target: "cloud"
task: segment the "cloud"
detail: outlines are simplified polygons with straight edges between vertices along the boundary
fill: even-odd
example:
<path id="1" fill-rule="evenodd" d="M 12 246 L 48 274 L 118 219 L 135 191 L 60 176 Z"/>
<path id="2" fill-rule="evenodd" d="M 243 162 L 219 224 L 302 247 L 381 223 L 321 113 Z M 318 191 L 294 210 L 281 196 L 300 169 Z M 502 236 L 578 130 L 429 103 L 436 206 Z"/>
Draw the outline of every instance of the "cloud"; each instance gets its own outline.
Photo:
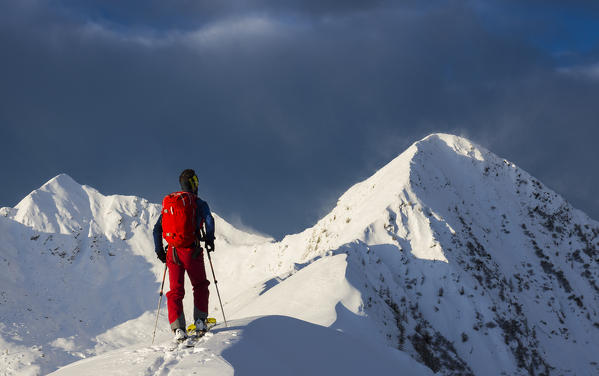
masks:
<path id="1" fill-rule="evenodd" d="M 270 17 L 253 15 L 241 17 L 223 19 L 209 23 L 197 29 L 187 30 L 171 30 L 160 32 L 149 32 L 145 30 L 124 30 L 109 27 L 112 25 L 88 21 L 70 32 L 78 33 L 81 37 L 89 39 L 95 38 L 107 40 L 111 40 L 115 43 L 126 44 L 136 44 L 142 47 L 153 48 L 167 48 L 171 46 L 186 46 L 192 48 L 206 48 L 223 47 L 223 44 L 240 43 L 274 37 L 281 37 L 286 29 L 285 25 Z"/>
<path id="2" fill-rule="evenodd" d="M 189 42 L 193 45 L 197 45 L 204 47 L 216 46 L 225 43 L 241 43 L 245 41 L 256 39 L 269 38 L 276 36 L 285 30 L 282 24 L 271 18 L 263 16 L 247 16 L 233 19 L 227 19 L 216 22 L 190 32 L 182 33 L 180 36 L 182 40 Z"/>
<path id="3" fill-rule="evenodd" d="M 224 19 L 243 18 L 248 16 L 297 17 L 317 17 L 362 12 L 382 7 L 387 7 L 391 4 L 406 6 L 413 6 L 418 3 L 411 0 L 398 3 L 381 0 L 365 1 L 357 0 L 343 1 L 327 0 L 323 1 L 311 0 L 282 1 L 270 0 L 228 0 L 216 1 L 158 0 L 103 1 L 95 0 L 25 0 L 18 5 L 9 5 L 13 8 L 33 9 L 83 23 L 88 22 L 98 23 L 125 30 L 151 30 L 155 32 L 191 31 L 201 29 L 204 25 L 214 23 Z"/>
<path id="4" fill-rule="evenodd" d="M 599 81 L 599 63 L 594 63 L 589 65 L 568 67 L 558 69 L 559 72 L 563 74 L 568 75 L 579 78 L 586 79 L 593 81 Z"/>
<path id="5" fill-rule="evenodd" d="M 399 154 L 411 143 L 432 132 L 464 133 L 475 141 L 522 166 L 552 187 L 562 171 L 572 182 L 587 173 L 577 161 L 599 159 L 593 140 L 599 111 L 593 101 L 599 93 L 596 82 L 556 71 L 555 57 L 531 43 L 523 28 L 504 34 L 501 28 L 491 27 L 488 17 L 495 17 L 505 26 L 512 14 L 490 1 L 484 14 L 469 2 L 437 1 L 423 5 L 415 2 L 259 1 L 190 2 L 186 1 L 28 1 L 0 4 L 0 121 L 4 158 L 0 158 L 0 170 L 6 178 L 0 190 L 0 199 L 9 204 L 61 171 L 106 193 L 137 194 L 158 202 L 165 193 L 175 189 L 179 171 L 190 166 L 199 172 L 206 198 L 217 212 L 237 213 L 261 231 L 278 237 L 313 224 L 337 195 Z M 574 203 L 599 213 L 593 197 L 581 188 Z M 570 69 L 591 66 L 578 51 Z M 593 173 L 583 183 L 587 188 L 599 184 L 599 177 Z M 575 193 L 560 183 L 560 194 Z M 532 9 L 541 5 L 525 2 Z"/>

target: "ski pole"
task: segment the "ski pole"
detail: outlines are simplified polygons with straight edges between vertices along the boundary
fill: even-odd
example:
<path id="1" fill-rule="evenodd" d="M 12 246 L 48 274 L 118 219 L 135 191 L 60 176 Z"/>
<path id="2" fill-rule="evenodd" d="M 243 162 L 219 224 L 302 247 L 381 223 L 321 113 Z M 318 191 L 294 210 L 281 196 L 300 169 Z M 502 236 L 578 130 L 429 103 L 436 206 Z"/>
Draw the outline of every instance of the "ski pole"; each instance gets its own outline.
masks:
<path id="1" fill-rule="evenodd" d="M 209 250 L 208 251 L 208 247 L 206 247 L 206 251 L 209 261 L 213 277 L 217 294 L 223 317 L 224 322 L 226 327 L 228 327 L 228 326 L 225 315 L 223 306 L 218 287 L 218 282 L 216 278 Z M 206 242 L 206 230 L 204 226 L 203 225 L 200 229 L 200 240 Z"/>
<path id="2" fill-rule="evenodd" d="M 213 265 L 211 260 L 210 251 L 209 253 L 207 249 L 207 253 L 212 272 L 216 290 L 220 305 L 224 321 L 226 327 L 228 327 L 221 299 L 218 287 L 218 282 L 215 276 Z"/>
<path id="3" fill-rule="evenodd" d="M 159 302 L 158 306 L 158 310 L 156 319 L 155 326 L 153 334 L 152 345 L 153 345 L 155 339 L 155 335 L 157 326 L 158 319 L 161 306 L 161 302 L 163 294 L 163 290 L 167 268 L 166 262 L 165 265 L 162 282 L 161 289 L 159 294 L 160 294 Z"/>

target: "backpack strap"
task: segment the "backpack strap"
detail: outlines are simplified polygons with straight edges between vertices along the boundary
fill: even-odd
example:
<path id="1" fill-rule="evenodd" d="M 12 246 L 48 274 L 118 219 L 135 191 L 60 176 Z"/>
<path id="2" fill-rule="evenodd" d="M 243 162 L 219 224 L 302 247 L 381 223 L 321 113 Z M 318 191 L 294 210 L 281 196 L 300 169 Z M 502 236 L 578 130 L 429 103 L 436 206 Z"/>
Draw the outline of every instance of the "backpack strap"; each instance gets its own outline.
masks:
<path id="1" fill-rule="evenodd" d="M 176 248 L 173 246 L 171 246 L 173 255 L 173 262 L 178 265 L 182 265 L 178 257 Z"/>

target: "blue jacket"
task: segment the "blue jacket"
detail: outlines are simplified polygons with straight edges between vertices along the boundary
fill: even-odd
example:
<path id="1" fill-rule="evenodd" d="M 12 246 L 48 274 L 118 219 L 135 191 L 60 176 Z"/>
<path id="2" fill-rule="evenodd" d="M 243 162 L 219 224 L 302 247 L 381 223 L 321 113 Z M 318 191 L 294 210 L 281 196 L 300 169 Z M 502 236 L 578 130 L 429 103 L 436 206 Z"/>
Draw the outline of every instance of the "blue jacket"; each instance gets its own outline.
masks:
<path id="1" fill-rule="evenodd" d="M 197 205 L 198 209 L 197 216 L 197 221 L 198 225 L 202 223 L 202 219 L 204 221 L 206 229 L 206 239 L 214 241 L 214 230 L 215 232 L 214 219 L 207 203 L 198 197 L 197 200 Z M 153 234 L 155 245 L 155 252 L 157 253 L 164 250 L 163 246 L 162 237 L 163 230 L 162 229 L 162 216 L 161 214 L 155 225 L 153 230 Z M 200 229 L 199 227 L 198 227 L 198 234 Z"/>

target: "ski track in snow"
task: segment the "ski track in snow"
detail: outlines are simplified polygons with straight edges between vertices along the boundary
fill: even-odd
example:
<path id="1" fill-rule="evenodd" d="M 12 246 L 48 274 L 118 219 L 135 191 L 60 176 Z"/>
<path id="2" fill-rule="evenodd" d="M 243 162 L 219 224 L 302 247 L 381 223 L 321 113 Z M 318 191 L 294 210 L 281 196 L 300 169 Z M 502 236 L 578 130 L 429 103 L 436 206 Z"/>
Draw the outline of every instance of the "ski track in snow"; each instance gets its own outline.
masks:
<path id="1" fill-rule="evenodd" d="M 104 374 L 176 375 L 285 374 L 394 374 L 400 369 L 415 375 L 456 375 L 599 374 L 599 267 L 599 225 L 523 170 L 462 138 L 437 133 L 417 142 L 367 180 L 354 185 L 340 197 L 336 207 L 313 227 L 278 241 L 239 231 L 216 215 L 217 240 L 213 261 L 230 328 L 224 328 L 222 322 L 193 348 L 165 351 L 170 335 L 163 301 L 155 346 L 150 344 L 163 265 L 155 258 L 151 233 L 160 206 L 133 196 L 104 196 L 91 187 L 79 185 L 66 175 L 59 175 L 23 199 L 15 208 L 0 208 L 0 374 L 37 375 L 56 371 L 57 375 Z M 210 316 L 222 319 L 215 291 L 211 284 Z M 191 287 L 186 280 L 185 311 L 191 313 Z"/>
<path id="2" fill-rule="evenodd" d="M 259 374 L 263 376 L 288 375 L 328 375 L 336 373 L 362 375 L 368 371 L 382 375 L 395 373 L 397 369 L 406 369 L 404 375 L 429 375 L 433 373 L 409 357 L 385 346 L 358 342 L 358 337 L 352 337 L 336 330 L 308 323 L 304 321 L 282 316 L 266 317 L 242 320 L 235 320 L 230 328 L 218 328 L 212 336 L 200 341 L 194 348 L 179 348 L 173 351 L 166 350 L 167 344 L 149 347 L 139 347 L 116 350 L 85 361 L 78 362 L 64 367 L 52 374 L 56 376 L 68 376 L 97 373 L 105 374 L 176 375 L 206 375 Z"/>

